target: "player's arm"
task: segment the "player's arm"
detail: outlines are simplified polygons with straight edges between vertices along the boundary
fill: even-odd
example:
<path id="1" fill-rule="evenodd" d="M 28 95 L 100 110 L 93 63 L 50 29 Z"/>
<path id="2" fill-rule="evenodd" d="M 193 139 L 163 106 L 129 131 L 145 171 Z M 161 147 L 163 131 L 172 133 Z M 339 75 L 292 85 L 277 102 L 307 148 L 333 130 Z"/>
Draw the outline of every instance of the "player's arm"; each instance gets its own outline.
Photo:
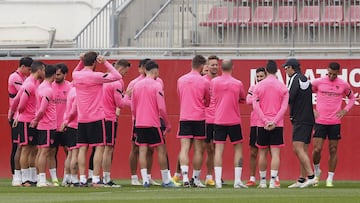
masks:
<path id="1" fill-rule="evenodd" d="M 30 127 L 35 128 L 37 125 L 39 121 L 40 120 L 42 119 L 46 110 L 48 106 L 50 101 L 50 97 L 48 95 L 44 95 L 41 99 L 40 103 L 40 107 L 36 114 L 34 119 L 31 121 L 30 126 Z"/>
<path id="2" fill-rule="evenodd" d="M 254 88 L 254 86 L 250 86 L 248 92 L 247 96 L 246 97 L 246 104 L 248 104 L 252 105 L 254 100 L 253 92 Z"/>
<path id="3" fill-rule="evenodd" d="M 31 94 L 33 94 L 32 88 L 25 88 L 24 87 L 23 92 L 20 97 L 19 103 L 17 109 L 18 112 L 21 113 L 23 112 L 25 108 L 29 98 Z"/>
<path id="4" fill-rule="evenodd" d="M 263 119 L 261 120 L 265 123 L 269 122 L 268 121 L 265 117 L 263 112 L 260 106 L 260 101 L 256 88 L 253 93 L 254 98 L 253 103 L 253 108 L 254 112 L 258 115 L 259 119 Z"/>
<path id="5" fill-rule="evenodd" d="M 313 93 L 317 93 L 318 89 L 319 81 L 319 79 L 316 79 L 311 82 L 312 86 L 312 89 Z"/>
<path id="6" fill-rule="evenodd" d="M 131 110 L 133 118 L 136 120 L 136 111 L 137 105 L 136 107 L 137 98 L 134 97 L 137 95 L 134 95 L 134 91 L 136 93 L 133 88 L 131 96 Z"/>
<path id="7" fill-rule="evenodd" d="M 286 87 L 285 87 L 283 92 L 284 92 L 282 101 L 281 106 L 279 110 L 274 119 L 274 124 L 277 125 L 280 119 L 281 120 L 283 118 L 288 106 L 289 97 L 289 93 Z"/>
<path id="8" fill-rule="evenodd" d="M 8 116 L 9 122 L 12 118 L 13 119 L 14 114 L 16 111 L 19 105 L 19 104 L 21 97 L 22 94 L 24 90 L 21 88 L 17 93 L 12 102 L 9 109 Z"/>
<path id="9" fill-rule="evenodd" d="M 343 93 L 348 99 L 348 101 L 346 105 L 342 111 L 341 109 L 338 113 L 337 111 L 337 117 L 340 118 L 341 118 L 351 109 L 355 102 L 355 98 L 356 99 L 351 89 L 349 84 L 346 84 L 346 88 L 345 88 Z"/>
<path id="10" fill-rule="evenodd" d="M 299 91 L 300 85 L 299 83 L 300 77 L 299 80 L 296 80 L 294 79 L 291 86 L 289 90 L 289 98 L 288 102 L 289 104 L 293 103 L 296 99 L 297 92 Z"/>
<path id="11" fill-rule="evenodd" d="M 239 98 L 239 102 L 241 103 L 245 103 L 246 99 L 244 88 L 241 82 L 239 86 L 240 86 Z"/>
<path id="12" fill-rule="evenodd" d="M 209 106 L 211 97 L 210 89 L 214 89 L 213 88 L 209 86 L 213 83 L 211 83 L 205 79 L 203 79 L 207 81 L 206 82 L 204 90 L 204 104 L 207 108 Z"/>
<path id="13" fill-rule="evenodd" d="M 159 87 L 157 91 L 157 103 L 159 111 L 160 118 L 162 118 L 164 120 L 166 128 L 166 131 L 169 132 L 171 128 L 170 123 L 168 119 L 167 112 L 166 113 L 166 108 L 164 96 L 164 92 Z"/>
<path id="14" fill-rule="evenodd" d="M 98 56 L 97 60 L 99 63 L 103 63 L 106 68 L 108 72 L 103 74 L 98 80 L 102 82 L 103 83 L 111 82 L 122 79 L 121 78 L 121 76 L 119 72 L 114 68 L 112 64 L 107 61 L 103 56 Z"/>
<path id="15" fill-rule="evenodd" d="M 122 83 L 118 83 L 114 84 L 114 93 L 113 91 L 115 103 L 116 107 L 121 108 L 121 109 L 125 107 L 126 105 L 123 101 L 124 96 L 123 93 L 123 88 L 121 84 Z"/>

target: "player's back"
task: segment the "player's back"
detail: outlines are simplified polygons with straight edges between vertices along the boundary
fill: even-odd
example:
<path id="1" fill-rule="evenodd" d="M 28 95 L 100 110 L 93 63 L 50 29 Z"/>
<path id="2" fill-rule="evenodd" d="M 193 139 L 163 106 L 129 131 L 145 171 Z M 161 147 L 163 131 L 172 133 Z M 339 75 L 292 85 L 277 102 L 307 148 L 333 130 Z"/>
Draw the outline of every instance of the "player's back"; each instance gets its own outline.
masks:
<path id="1" fill-rule="evenodd" d="M 76 88 L 76 92 L 78 109 L 78 122 L 83 123 L 92 122 L 104 119 L 103 103 L 102 98 L 103 92 L 102 88 L 104 82 L 95 80 L 99 77 L 102 77 L 103 73 L 97 72 L 93 72 L 93 71 L 85 69 L 81 71 L 77 71 L 73 73 L 74 84 Z"/>
<path id="2" fill-rule="evenodd" d="M 180 100 L 180 120 L 184 121 L 189 120 L 205 120 L 205 106 L 208 106 L 210 99 L 209 87 L 210 83 L 205 79 L 197 72 L 193 70 L 189 73 L 179 78 L 177 85 L 178 93 Z"/>
<path id="3" fill-rule="evenodd" d="M 241 122 L 239 106 L 239 101 L 244 101 L 245 97 L 242 82 L 234 78 L 229 74 L 223 73 L 223 75 L 212 80 L 212 86 L 211 84 L 212 89 L 213 97 L 215 101 L 215 124 L 227 125 L 231 125 L 240 124 Z"/>
<path id="4" fill-rule="evenodd" d="M 41 102 L 44 98 L 46 99 L 48 103 L 43 115 L 43 116 L 39 121 L 37 128 L 37 129 L 42 130 L 48 130 L 52 129 L 52 130 L 56 129 L 57 126 L 56 121 L 57 120 L 56 107 L 54 100 L 54 95 L 53 90 L 51 85 L 48 81 L 44 80 L 39 86 L 36 92 L 37 108 L 37 113 L 41 107 Z"/>
<path id="5" fill-rule="evenodd" d="M 254 91 L 260 103 L 260 107 L 266 117 L 275 117 L 278 113 L 281 107 L 284 98 L 287 93 L 288 95 L 288 90 L 286 86 L 278 80 L 275 76 L 271 75 L 268 76 L 268 77 L 264 79 L 261 83 L 257 84 Z"/>
<path id="6" fill-rule="evenodd" d="M 135 127 L 160 127 L 160 122 L 159 117 L 160 119 L 158 104 L 158 94 L 162 94 L 162 88 L 160 84 L 156 81 L 150 77 L 146 77 L 146 78 L 136 83 L 134 86 L 132 94 L 132 108 L 135 113 L 135 122 L 136 120 Z M 164 95 L 159 95 L 162 96 Z"/>

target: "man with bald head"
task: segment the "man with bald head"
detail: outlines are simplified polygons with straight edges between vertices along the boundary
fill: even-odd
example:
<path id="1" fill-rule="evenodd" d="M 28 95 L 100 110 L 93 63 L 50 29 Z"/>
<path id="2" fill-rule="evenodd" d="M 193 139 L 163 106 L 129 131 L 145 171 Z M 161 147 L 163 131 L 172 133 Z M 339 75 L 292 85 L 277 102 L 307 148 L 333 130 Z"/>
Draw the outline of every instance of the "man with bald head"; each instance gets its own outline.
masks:
<path id="1" fill-rule="evenodd" d="M 222 187 L 221 177 L 222 173 L 222 157 L 227 137 L 228 135 L 234 148 L 234 171 L 235 175 L 234 182 L 234 188 L 246 188 L 248 187 L 241 182 L 242 164 L 242 145 L 243 139 L 241 129 L 241 120 L 239 107 L 239 103 L 245 103 L 245 93 L 242 82 L 232 77 L 233 64 L 231 60 L 225 59 L 222 63 L 222 70 L 223 74 L 219 77 L 215 78 L 211 81 L 211 91 L 212 99 L 215 104 L 215 114 L 214 127 L 215 133 L 214 137 L 215 149 L 214 165 L 215 175 L 215 185 L 217 189 Z"/>

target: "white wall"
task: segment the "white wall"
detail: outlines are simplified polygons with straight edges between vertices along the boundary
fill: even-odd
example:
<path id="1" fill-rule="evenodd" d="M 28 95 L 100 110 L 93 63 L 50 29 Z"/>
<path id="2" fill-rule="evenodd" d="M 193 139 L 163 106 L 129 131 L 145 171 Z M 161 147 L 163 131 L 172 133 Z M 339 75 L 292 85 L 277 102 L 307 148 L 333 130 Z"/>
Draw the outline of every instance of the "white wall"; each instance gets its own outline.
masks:
<path id="1" fill-rule="evenodd" d="M 36 25 L 49 28 L 53 26 L 56 30 L 56 34 L 55 41 L 71 41 L 107 1 L 108 0 L 77 0 L 79 1 L 71 0 L 2 0 L 0 3 L 0 44 L 17 41 L 39 41 L 48 40 L 49 35 L 47 31 L 35 27 L 31 28 L 32 25 Z M 30 25 L 28 28 L 16 28 L 16 26 L 21 24 Z"/>

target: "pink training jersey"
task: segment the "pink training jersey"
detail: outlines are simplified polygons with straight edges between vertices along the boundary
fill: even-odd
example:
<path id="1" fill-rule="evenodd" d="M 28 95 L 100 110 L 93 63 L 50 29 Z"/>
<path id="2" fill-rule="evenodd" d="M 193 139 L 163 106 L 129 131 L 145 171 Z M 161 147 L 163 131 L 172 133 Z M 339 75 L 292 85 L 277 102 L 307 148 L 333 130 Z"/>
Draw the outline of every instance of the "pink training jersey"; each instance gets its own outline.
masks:
<path id="1" fill-rule="evenodd" d="M 76 91 L 75 87 L 72 87 L 69 92 L 67 98 L 66 104 L 66 108 L 64 113 L 63 122 L 66 126 L 76 129 L 78 128 L 78 124 L 77 109 L 76 95 Z"/>
<path id="2" fill-rule="evenodd" d="M 253 104 L 254 99 L 255 101 L 253 93 L 255 86 L 256 85 L 252 85 L 252 87 L 251 85 L 248 91 L 248 93 L 246 97 L 246 103 L 250 105 L 254 105 Z M 257 123 L 258 117 L 255 111 L 253 109 L 250 116 L 250 126 L 257 126 Z"/>
<path id="3" fill-rule="evenodd" d="M 127 87 L 126 92 L 134 90 L 133 89 L 135 84 L 146 77 L 145 76 L 144 74 L 140 74 L 140 75 L 131 81 L 130 82 Z M 126 94 L 123 101 L 125 106 L 130 107 L 131 107 L 131 94 L 130 96 Z"/>
<path id="4" fill-rule="evenodd" d="M 115 123 L 116 119 L 116 108 L 122 108 L 124 107 L 123 96 L 124 92 L 123 91 L 124 87 L 124 83 L 122 79 L 118 80 L 111 83 L 107 83 L 103 85 L 103 102 L 104 106 L 105 120 L 114 121 Z"/>
<path id="5" fill-rule="evenodd" d="M 9 102 L 9 114 L 10 116 L 11 108 L 11 107 L 15 98 L 20 90 L 22 85 L 24 82 L 26 78 L 26 76 L 21 73 L 22 72 L 16 71 L 11 74 L 10 75 L 8 79 L 8 84 Z M 18 100 L 16 105 L 17 106 L 19 101 Z"/>
<path id="6" fill-rule="evenodd" d="M 19 114 L 17 120 L 23 122 L 31 122 L 35 116 L 36 104 L 36 89 L 37 89 L 39 85 L 39 81 L 32 75 L 30 75 L 24 82 L 24 83 L 21 88 L 20 92 L 22 92 L 19 96 L 19 103 L 17 107 L 17 110 Z M 16 109 L 15 111 L 12 112 L 16 112 Z M 12 109 L 13 111 L 13 106 Z"/>
<path id="7" fill-rule="evenodd" d="M 283 127 L 284 123 L 284 115 L 287 109 L 289 97 L 289 93 L 287 87 L 282 83 L 273 75 L 269 75 L 263 80 L 255 86 L 253 94 L 254 94 L 255 101 L 253 103 L 253 107 L 259 118 L 256 126 L 262 127 L 266 126 L 266 122 L 274 122 L 277 127 Z"/>
<path id="8" fill-rule="evenodd" d="M 160 121 L 159 117 L 163 118 L 167 127 L 169 124 L 167 116 L 165 103 L 163 90 L 160 84 L 150 77 L 146 77 L 146 78 L 136 83 L 134 87 L 132 92 L 131 107 L 133 116 L 135 120 L 135 125 L 137 128 L 148 127 L 160 127 Z"/>
<path id="9" fill-rule="evenodd" d="M 214 123 L 220 125 L 234 125 L 241 124 L 240 112 L 239 105 L 240 102 L 243 103 L 245 102 L 245 94 L 242 82 L 234 78 L 228 73 L 223 73 L 220 77 L 214 78 L 211 82 L 212 96 L 214 98 L 215 108 L 215 118 Z"/>
<path id="10" fill-rule="evenodd" d="M 54 94 L 53 90 L 52 85 L 49 81 L 44 80 L 39 86 L 36 92 L 36 104 L 37 102 L 36 114 L 34 120 L 38 121 L 37 129 L 40 130 L 55 130 L 57 126 L 56 119 L 57 119 L 56 106 L 54 100 Z"/>
<path id="11" fill-rule="evenodd" d="M 209 106 L 210 100 L 210 82 L 201 76 L 199 72 L 192 70 L 191 72 L 184 75 L 179 78 L 177 82 L 177 90 L 180 100 L 180 121 L 199 121 L 206 120 L 205 111 L 205 107 Z"/>
<path id="12" fill-rule="evenodd" d="M 22 72 L 17 71 L 15 72 L 14 72 L 9 76 L 8 83 L 9 102 L 10 106 L 11 106 L 13 100 L 16 96 L 21 87 L 24 82 L 26 78 L 26 76 L 21 73 Z"/>
<path id="13" fill-rule="evenodd" d="M 210 90 L 209 88 L 210 94 L 210 102 L 209 106 L 205 108 L 206 119 L 206 123 L 209 124 L 214 124 L 215 116 L 215 103 L 213 98 L 212 95 L 211 84 L 210 86 Z M 206 80 L 207 79 L 210 83 L 212 79 L 208 74 L 207 74 L 203 76 Z"/>
<path id="14" fill-rule="evenodd" d="M 328 125 L 339 124 L 341 123 L 340 119 L 336 116 L 337 112 L 341 110 L 342 106 L 343 98 L 346 96 L 349 100 L 347 104 L 343 110 L 349 111 L 354 104 L 355 100 L 354 94 L 351 90 L 350 85 L 346 82 L 339 78 L 337 78 L 333 81 L 326 77 L 315 79 L 312 83 L 312 88 L 314 93 L 317 93 L 317 100 L 316 109 L 318 113 L 318 116 L 315 121 L 316 123 L 321 124 Z"/>
<path id="15" fill-rule="evenodd" d="M 64 113 L 66 108 L 66 104 L 68 92 L 69 92 L 72 86 L 72 84 L 68 81 L 65 80 L 63 83 L 56 83 L 56 81 L 53 82 L 52 85 L 54 96 L 54 101 L 56 106 L 57 120 L 57 130 L 59 130 L 60 129 L 63 122 Z"/>
<path id="16" fill-rule="evenodd" d="M 80 71 L 75 70 L 73 73 L 73 78 L 76 89 L 77 100 L 78 110 L 78 123 L 87 123 L 96 121 L 101 120 L 105 118 L 103 107 L 103 93 L 102 89 L 104 83 L 112 82 L 121 79 L 121 75 L 107 60 L 104 64 L 108 71 L 107 73 L 95 72 L 93 70 L 85 68 Z"/>

